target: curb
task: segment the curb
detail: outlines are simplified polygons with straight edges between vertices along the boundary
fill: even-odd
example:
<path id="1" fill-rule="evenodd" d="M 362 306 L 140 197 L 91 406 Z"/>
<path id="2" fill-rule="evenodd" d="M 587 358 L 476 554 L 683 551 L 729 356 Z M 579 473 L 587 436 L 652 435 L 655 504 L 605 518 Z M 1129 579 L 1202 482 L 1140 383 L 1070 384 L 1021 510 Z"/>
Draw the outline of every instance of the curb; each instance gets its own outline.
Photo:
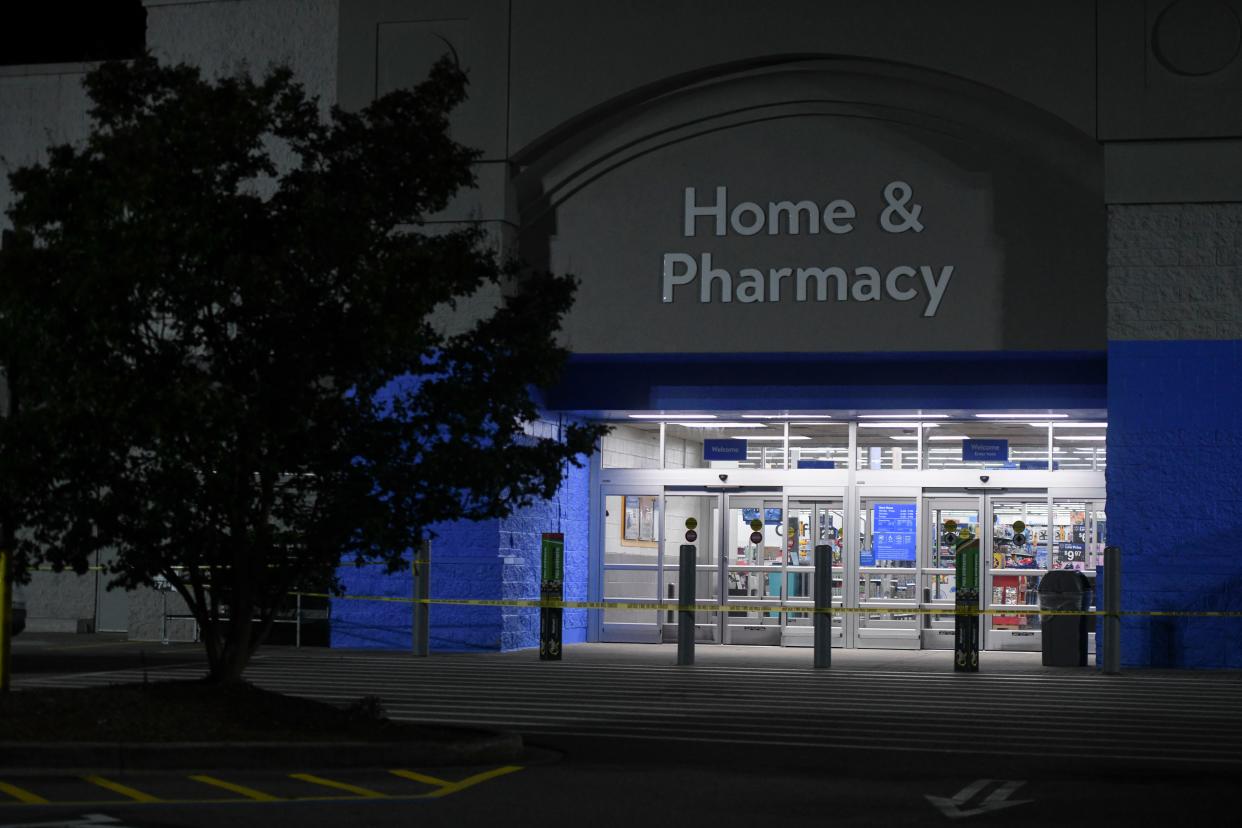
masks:
<path id="1" fill-rule="evenodd" d="M 115 772 L 167 770 L 260 769 L 281 766 L 304 768 L 331 768 L 417 765 L 434 766 L 514 763 L 524 752 L 523 738 L 515 732 L 462 731 L 461 738 L 404 742 L 318 742 L 42 743 L 0 742 L 0 766 L 7 771 L 67 770 L 72 769 L 107 770 Z"/>

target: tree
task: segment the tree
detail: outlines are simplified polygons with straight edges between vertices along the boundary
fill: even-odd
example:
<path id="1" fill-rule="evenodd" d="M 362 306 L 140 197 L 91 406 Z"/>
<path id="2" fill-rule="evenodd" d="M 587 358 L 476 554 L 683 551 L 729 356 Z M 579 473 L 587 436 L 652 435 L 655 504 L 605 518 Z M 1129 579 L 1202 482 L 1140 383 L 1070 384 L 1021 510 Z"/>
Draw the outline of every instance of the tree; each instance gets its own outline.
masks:
<path id="1" fill-rule="evenodd" d="M 105 63 L 85 77 L 93 127 L 84 145 L 50 147 L 47 161 L 12 172 L 12 228 L 0 253 L 0 352 L 11 395 L 10 413 L 0 428 L 0 506 L 20 571 L 38 560 L 83 572 L 98 549 L 115 549 L 112 585 L 131 589 L 163 577 L 186 599 L 201 628 L 213 680 L 237 680 L 293 587 L 332 583 L 341 560 L 382 561 L 393 571 L 437 522 L 500 516 L 556 492 L 566 462 L 579 463 L 603 431 L 596 425 L 570 425 L 559 442 L 527 434 L 538 414 L 530 389 L 553 382 L 567 354 L 554 338 L 575 289 L 572 277 L 522 270 L 498 257 L 477 227 L 422 233 L 421 221 L 474 181 L 471 164 L 480 156 L 449 137 L 448 114 L 465 97 L 466 74 L 443 58 L 418 87 L 385 95 L 357 114 L 333 109 L 327 119 L 286 68 L 211 81 L 190 65 L 164 66 L 149 56 L 129 63 Z M 445 309 L 491 285 L 504 295 L 491 311 L 455 333 L 435 324 Z"/>

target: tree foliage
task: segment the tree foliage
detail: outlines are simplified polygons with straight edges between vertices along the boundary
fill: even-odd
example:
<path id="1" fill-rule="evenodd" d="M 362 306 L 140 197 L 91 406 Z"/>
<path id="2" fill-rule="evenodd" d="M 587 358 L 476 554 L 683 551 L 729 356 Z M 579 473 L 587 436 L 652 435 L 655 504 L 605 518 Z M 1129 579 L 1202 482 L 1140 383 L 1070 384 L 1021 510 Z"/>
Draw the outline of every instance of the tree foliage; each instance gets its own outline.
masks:
<path id="1" fill-rule="evenodd" d="M 106 63 L 85 77 L 93 126 L 84 146 L 52 146 L 45 162 L 13 171 L 12 229 L 0 253 L 0 350 L 10 391 L 10 412 L 0 428 L 0 500 L 20 568 L 42 560 L 83 572 L 99 549 L 114 549 L 113 583 L 128 589 L 164 577 L 186 599 L 201 626 L 214 678 L 236 679 L 293 587 L 331 583 L 341 559 L 380 560 L 395 568 L 437 521 L 498 517 L 556 491 L 566 462 L 579 462 L 601 432 L 595 426 L 569 425 L 558 442 L 526 434 L 538 414 L 529 389 L 554 381 L 566 354 L 554 337 L 574 294 L 572 277 L 520 270 L 498 258 L 477 226 L 430 233 L 421 222 L 471 183 L 478 153 L 451 140 L 447 117 L 466 94 L 466 75 L 444 59 L 418 87 L 389 93 L 358 113 L 333 109 L 327 118 L 284 67 L 255 80 L 242 75 L 209 81 L 190 65 L 164 66 L 149 57 L 128 63 Z M 436 323 L 446 308 L 494 286 L 504 298 L 456 333 Z"/>

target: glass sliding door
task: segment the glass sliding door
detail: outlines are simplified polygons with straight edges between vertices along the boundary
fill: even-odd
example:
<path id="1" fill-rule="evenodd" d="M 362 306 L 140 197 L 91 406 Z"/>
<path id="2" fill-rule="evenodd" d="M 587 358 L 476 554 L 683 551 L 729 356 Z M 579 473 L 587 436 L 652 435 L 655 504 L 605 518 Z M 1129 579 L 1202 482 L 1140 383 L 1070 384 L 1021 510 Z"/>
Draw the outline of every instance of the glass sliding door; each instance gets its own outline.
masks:
<path id="1" fill-rule="evenodd" d="M 856 647 L 920 648 L 920 636 L 917 610 L 919 605 L 917 549 L 920 533 L 917 498 L 866 496 L 860 499 L 857 554 L 857 596 L 859 611 L 857 615 Z"/>
<path id="2" fill-rule="evenodd" d="M 696 642 L 721 643 L 719 606 L 721 600 L 719 538 L 721 530 L 720 511 L 720 494 L 697 494 L 667 493 L 664 498 L 665 510 L 661 589 L 661 599 L 669 608 L 661 611 L 662 640 L 674 642 L 678 639 L 676 606 L 682 599 L 679 563 L 681 546 L 686 544 L 687 521 L 693 522 L 695 536 L 695 604 L 704 610 L 695 614 Z"/>
<path id="3" fill-rule="evenodd" d="M 784 577 L 787 610 L 802 605 L 813 606 L 815 601 L 815 566 L 822 560 L 832 567 L 831 588 L 832 592 L 831 603 L 834 608 L 843 607 L 845 598 L 844 525 L 845 512 L 842 498 L 802 497 L 788 501 L 788 514 L 785 524 L 786 573 Z M 813 615 L 808 612 L 788 611 L 785 616 L 785 625 L 780 642 L 786 646 L 814 646 Z M 832 616 L 832 647 L 844 646 L 845 617 L 843 613 L 834 612 Z"/>
<path id="4" fill-rule="evenodd" d="M 988 574 L 984 582 L 986 605 L 990 612 L 985 621 L 984 646 L 989 649 L 1038 651 L 1042 648 L 1039 614 L 1005 614 L 1007 609 L 1038 610 L 1038 586 L 1049 565 L 1049 500 L 1045 494 L 1017 497 L 989 497 L 990 544 L 983 551 Z"/>
<path id="5" fill-rule="evenodd" d="M 780 495 L 760 495 L 728 494 L 723 542 L 724 576 L 727 584 L 723 642 L 727 644 L 758 644 L 777 645 L 781 643 L 782 619 L 781 607 L 785 597 L 785 542 L 783 501 Z M 746 605 L 745 609 L 730 609 L 727 605 Z"/>
<path id="6" fill-rule="evenodd" d="M 963 540 L 978 537 L 980 529 L 981 501 L 980 497 L 929 497 L 924 501 L 925 529 L 922 542 L 921 581 L 921 606 L 926 609 L 949 611 L 954 609 L 956 601 L 956 547 Z M 952 649 L 954 645 L 955 620 L 953 614 L 926 613 L 920 617 L 923 649 Z"/>

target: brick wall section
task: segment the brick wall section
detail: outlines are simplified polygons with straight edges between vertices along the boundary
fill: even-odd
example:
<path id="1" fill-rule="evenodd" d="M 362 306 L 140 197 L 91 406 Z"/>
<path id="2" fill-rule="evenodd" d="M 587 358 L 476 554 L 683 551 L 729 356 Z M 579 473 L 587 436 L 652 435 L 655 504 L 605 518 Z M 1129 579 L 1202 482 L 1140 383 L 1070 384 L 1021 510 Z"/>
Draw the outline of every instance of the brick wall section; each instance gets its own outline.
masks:
<path id="1" fill-rule="evenodd" d="M 1188 204 L 1184 205 L 1139 205 L 1110 208 L 1109 281 L 1109 427 L 1108 506 L 1109 542 L 1120 546 L 1123 554 L 1123 609 L 1155 611 L 1242 611 L 1242 427 L 1242 204 Z M 1146 617 L 1123 622 L 1122 661 L 1127 666 L 1242 668 L 1242 618 Z"/>
<path id="2" fill-rule="evenodd" d="M 568 467 L 561 487 L 553 498 L 524 509 L 500 522 L 501 553 L 504 564 L 502 594 L 506 599 L 534 599 L 539 597 L 541 536 L 545 532 L 562 532 L 565 540 L 565 577 L 564 596 L 566 600 L 587 600 L 589 504 L 589 469 L 585 464 L 581 467 Z M 504 608 L 502 648 L 506 650 L 538 646 L 539 610 L 531 608 Z M 563 621 L 563 640 L 567 643 L 586 641 L 586 610 L 564 610 Z"/>
<path id="3" fill-rule="evenodd" d="M 589 470 L 585 463 L 581 468 L 570 466 L 556 495 L 499 520 L 445 523 L 434 527 L 430 589 L 432 598 L 498 599 L 538 599 L 539 591 L 541 533 L 559 531 L 565 533 L 566 598 L 585 601 L 587 591 L 589 500 Z M 332 600 L 331 646 L 404 650 L 412 645 L 410 604 L 358 599 L 359 595 L 407 598 L 413 593 L 409 570 L 386 576 L 382 567 L 345 565 L 338 572 L 350 598 Z M 538 609 L 457 605 L 432 605 L 430 613 L 430 647 L 436 651 L 510 650 L 538 646 Z M 569 609 L 564 615 L 564 641 L 584 641 L 586 636 L 586 611 Z M 559 434 L 559 423 L 541 420 L 528 429 L 533 436 L 556 439 Z"/>

